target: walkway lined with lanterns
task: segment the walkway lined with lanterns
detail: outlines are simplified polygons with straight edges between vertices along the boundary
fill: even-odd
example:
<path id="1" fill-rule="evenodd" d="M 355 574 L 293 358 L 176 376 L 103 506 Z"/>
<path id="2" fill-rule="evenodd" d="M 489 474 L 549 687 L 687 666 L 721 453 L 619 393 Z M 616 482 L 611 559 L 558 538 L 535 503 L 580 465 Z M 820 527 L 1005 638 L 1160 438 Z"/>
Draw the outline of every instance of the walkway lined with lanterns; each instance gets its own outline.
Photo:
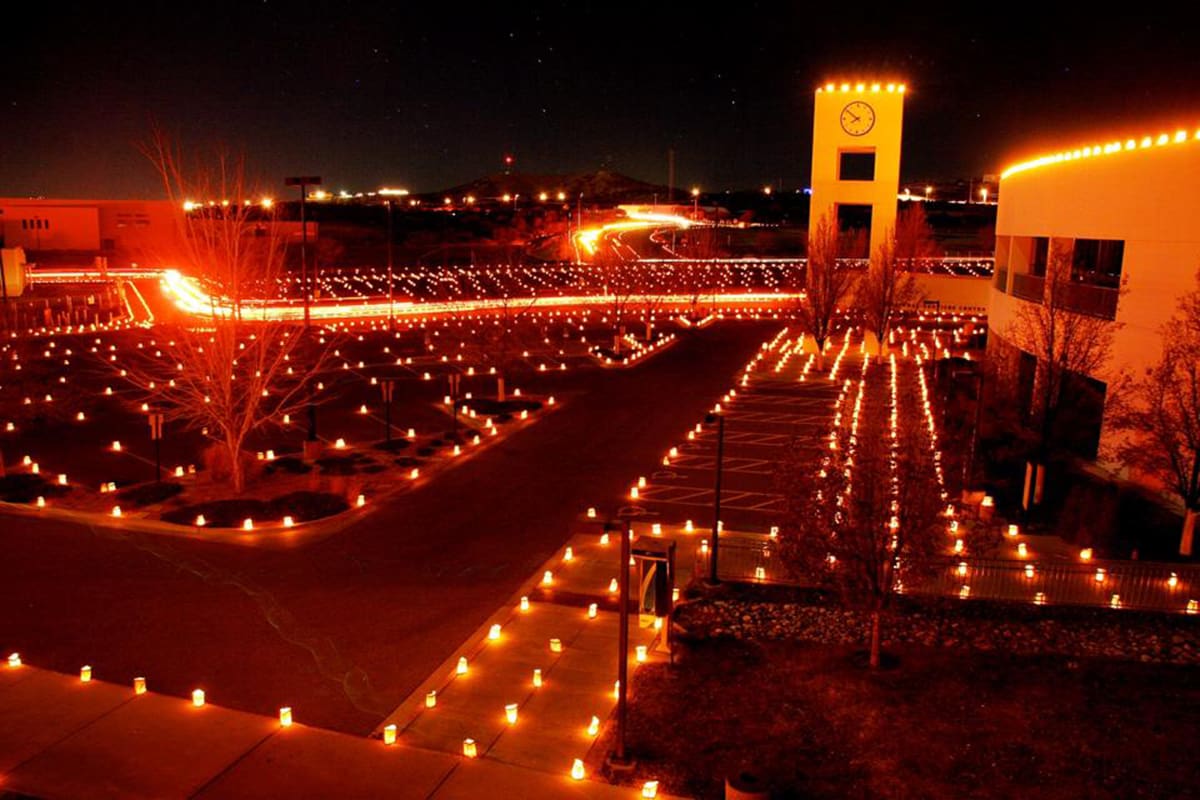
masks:
<path id="1" fill-rule="evenodd" d="M 200 692 L 190 701 L 136 688 L 58 674 L 19 663 L 11 658 L 0 670 L 0 791 L 43 797 L 387 797 L 440 800 L 492 797 L 496 798 L 555 797 L 614 799 L 646 796 L 642 787 L 618 787 L 593 781 L 573 779 L 568 773 L 527 769 L 493 759 L 472 759 L 400 744 L 389 746 L 382 742 L 307 726 L 286 708 L 275 718 L 221 708 Z"/>

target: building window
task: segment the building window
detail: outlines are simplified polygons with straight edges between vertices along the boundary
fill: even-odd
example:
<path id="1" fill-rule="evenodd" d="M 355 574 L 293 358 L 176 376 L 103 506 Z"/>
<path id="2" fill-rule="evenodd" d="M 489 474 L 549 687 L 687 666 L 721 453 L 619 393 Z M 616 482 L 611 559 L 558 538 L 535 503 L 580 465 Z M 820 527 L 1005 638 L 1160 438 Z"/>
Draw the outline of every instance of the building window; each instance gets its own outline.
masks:
<path id="1" fill-rule="evenodd" d="M 1050 241 L 1048 237 L 1033 237 L 1030 255 L 1029 274 L 1040 277 L 1045 277 L 1047 269 Z"/>
<path id="2" fill-rule="evenodd" d="M 875 177 L 875 151 L 840 151 L 839 156 L 839 181 L 873 181 Z"/>
<path id="3" fill-rule="evenodd" d="M 1124 240 L 1076 239 L 1074 245 L 1072 260 L 1072 281 L 1110 288 L 1119 288 L 1123 261 Z"/>
<path id="4" fill-rule="evenodd" d="M 839 256 L 843 258 L 865 259 L 869 257 L 869 244 L 873 209 L 872 205 L 848 204 L 837 204 L 836 209 L 836 217 L 839 236 Z"/>

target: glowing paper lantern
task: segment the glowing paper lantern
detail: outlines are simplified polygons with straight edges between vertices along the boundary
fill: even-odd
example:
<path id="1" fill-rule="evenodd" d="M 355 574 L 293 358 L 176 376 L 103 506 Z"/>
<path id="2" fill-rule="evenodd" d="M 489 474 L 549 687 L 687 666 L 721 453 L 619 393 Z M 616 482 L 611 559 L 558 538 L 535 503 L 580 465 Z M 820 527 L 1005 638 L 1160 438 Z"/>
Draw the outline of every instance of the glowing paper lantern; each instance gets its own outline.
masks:
<path id="1" fill-rule="evenodd" d="M 86 683 L 91 682 L 92 678 L 92 667 L 86 665 L 80 668 L 80 683 Z"/>
<path id="2" fill-rule="evenodd" d="M 487 638 L 490 640 L 499 640 L 501 633 L 501 626 L 499 623 L 495 623 L 490 626 Z"/>
<path id="3" fill-rule="evenodd" d="M 466 656 L 460 656 L 456 668 L 456 673 L 459 675 L 465 675 L 468 671 L 468 661 Z"/>
<path id="4" fill-rule="evenodd" d="M 390 724 L 385 727 L 383 733 L 383 741 L 385 745 L 390 746 L 396 744 L 397 734 L 397 726 L 394 724 Z"/>
<path id="5" fill-rule="evenodd" d="M 635 655 L 636 661 L 643 664 L 647 659 L 647 645 L 636 645 Z"/>
<path id="6" fill-rule="evenodd" d="M 520 600 L 520 609 L 523 613 L 529 611 L 530 606 L 530 602 L 528 596 L 522 596 Z"/>
<path id="7" fill-rule="evenodd" d="M 518 704 L 514 703 L 510 703 L 505 705 L 505 716 L 507 723 L 511 725 L 517 723 L 518 713 Z"/>
<path id="8" fill-rule="evenodd" d="M 293 723 L 292 707 L 281 707 L 279 710 L 279 721 L 281 727 L 290 727 Z"/>
<path id="9" fill-rule="evenodd" d="M 539 688 L 543 685 L 542 670 L 539 668 L 535 668 L 533 671 L 532 683 L 535 688 Z"/>
<path id="10" fill-rule="evenodd" d="M 588 608 L 587 615 L 588 619 L 594 619 L 597 617 L 598 609 L 598 603 L 591 603 Z"/>
<path id="11" fill-rule="evenodd" d="M 7 663 L 10 668 L 20 667 L 22 664 L 20 653 L 14 652 L 8 656 Z"/>
<path id="12" fill-rule="evenodd" d="M 136 696 L 137 695 L 145 694 L 147 690 L 146 679 L 143 677 L 135 677 L 133 681 L 133 688 Z"/>
<path id="13" fill-rule="evenodd" d="M 650 800 L 652 800 L 657 797 L 659 781 L 647 781 L 643 784 L 641 796 Z"/>
<path id="14" fill-rule="evenodd" d="M 470 758 L 477 758 L 477 746 L 475 740 L 471 738 L 467 738 L 463 740 L 463 756 Z"/>
<path id="15" fill-rule="evenodd" d="M 576 758 L 573 762 L 570 772 L 571 778 L 577 781 L 580 781 L 584 779 L 585 775 L 584 765 L 582 759 Z"/>
<path id="16" fill-rule="evenodd" d="M 201 707 L 205 705 L 205 692 L 201 689 L 195 689 L 192 693 L 192 703 L 194 707 Z"/>
<path id="17" fill-rule="evenodd" d="M 563 649 L 562 641 L 558 638 L 551 638 L 549 641 L 549 645 L 551 652 L 557 653 L 561 653 Z"/>
<path id="18" fill-rule="evenodd" d="M 543 575 L 542 584 L 548 586 L 553 584 L 553 574 L 551 570 L 546 570 Z"/>

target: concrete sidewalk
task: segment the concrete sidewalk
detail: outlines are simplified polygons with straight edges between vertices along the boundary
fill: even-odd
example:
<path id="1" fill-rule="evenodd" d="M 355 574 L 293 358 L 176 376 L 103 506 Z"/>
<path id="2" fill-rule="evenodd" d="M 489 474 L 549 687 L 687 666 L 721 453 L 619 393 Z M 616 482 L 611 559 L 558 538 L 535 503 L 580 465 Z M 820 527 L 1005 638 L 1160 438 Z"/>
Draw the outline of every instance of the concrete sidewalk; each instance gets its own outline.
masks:
<path id="1" fill-rule="evenodd" d="M 601 544 L 599 524 L 591 524 L 592 532 L 576 534 L 507 605 L 490 618 L 376 729 L 375 736 L 394 724 L 401 742 L 450 753 L 462 753 L 464 740 L 473 738 L 479 757 L 558 774 L 568 774 L 575 759 L 584 759 L 614 707 L 618 657 L 618 604 L 610 583 L 618 577 L 619 539 L 614 532 L 607 544 Z M 637 667 L 637 647 L 645 647 L 647 660 L 666 658 L 653 649 L 660 632 L 652 616 L 630 615 L 629 674 Z M 507 720 L 506 706 L 516 704 L 516 723 Z M 459 658 L 466 658 L 466 673 L 459 673 Z M 535 686 L 534 670 L 540 670 L 541 686 Z M 435 693 L 435 705 L 428 706 L 429 693 Z M 498 626 L 496 639 L 490 633 Z"/>
<path id="2" fill-rule="evenodd" d="M 570 775 L 576 758 L 584 762 L 615 705 L 619 614 L 611 584 L 619 572 L 619 539 L 615 533 L 605 545 L 598 525 L 590 522 L 523 587 L 520 594 L 498 611 L 374 732 L 369 739 L 302 725 L 303 709 L 295 709 L 295 723 L 285 727 L 280 720 L 153 693 L 136 694 L 133 687 L 63 675 L 27 665 L 0 665 L 0 791 L 47 798 L 108 797 L 348 797 L 457 798 L 496 797 L 641 798 L 642 786 L 615 786 Z M 654 649 L 660 633 L 653 617 L 632 614 L 630 636 L 630 675 L 636 667 L 638 646 L 645 647 L 647 661 L 667 657 Z M 695 552 L 680 532 L 682 578 L 686 580 Z M 384 744 L 383 730 L 394 724 L 399 734 L 395 745 Z M 475 741 L 476 757 L 464 756 L 464 739 Z M 467 658 L 466 673 L 457 671 L 460 655 Z M 516 706 L 516 722 L 507 719 L 509 704 Z M 206 701 L 220 702 L 214 686 Z M 540 670 L 541 686 L 534 686 L 534 669 Z M 430 691 L 436 692 L 434 706 L 426 703 Z"/>
<path id="3" fill-rule="evenodd" d="M 494 797 L 636 798 L 641 788 L 617 787 L 586 780 L 574 781 L 566 771 L 542 772 L 487 759 L 475 760 L 400 744 L 390 747 L 381 742 L 295 724 L 285 728 L 275 719 L 191 702 L 100 681 L 88 682 L 26 665 L 0 667 L 0 791 L 45 798 L 282 797 L 336 798 L 365 797 L 431 798 L 436 799 Z"/>

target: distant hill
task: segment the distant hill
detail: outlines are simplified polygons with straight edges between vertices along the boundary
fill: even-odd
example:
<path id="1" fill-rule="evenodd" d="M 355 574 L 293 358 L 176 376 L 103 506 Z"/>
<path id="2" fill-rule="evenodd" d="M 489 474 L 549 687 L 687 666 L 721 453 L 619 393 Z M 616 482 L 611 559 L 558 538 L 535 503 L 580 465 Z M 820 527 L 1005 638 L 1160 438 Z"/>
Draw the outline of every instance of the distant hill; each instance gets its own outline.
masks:
<path id="1" fill-rule="evenodd" d="M 617 203 L 651 202 L 657 194 L 659 202 L 666 202 L 667 187 L 641 181 L 619 173 L 602 170 L 590 173 L 567 175 L 513 173 L 488 175 L 467 183 L 425 195 L 434 201 L 446 195 L 457 199 L 471 194 L 481 201 L 499 198 L 505 194 L 521 196 L 522 200 L 535 200 L 541 192 L 546 192 L 552 201 L 558 192 L 563 192 L 568 200 L 574 200 L 582 192 L 586 203 L 602 202 Z M 686 192 L 676 187 L 676 198 L 683 198 Z"/>

